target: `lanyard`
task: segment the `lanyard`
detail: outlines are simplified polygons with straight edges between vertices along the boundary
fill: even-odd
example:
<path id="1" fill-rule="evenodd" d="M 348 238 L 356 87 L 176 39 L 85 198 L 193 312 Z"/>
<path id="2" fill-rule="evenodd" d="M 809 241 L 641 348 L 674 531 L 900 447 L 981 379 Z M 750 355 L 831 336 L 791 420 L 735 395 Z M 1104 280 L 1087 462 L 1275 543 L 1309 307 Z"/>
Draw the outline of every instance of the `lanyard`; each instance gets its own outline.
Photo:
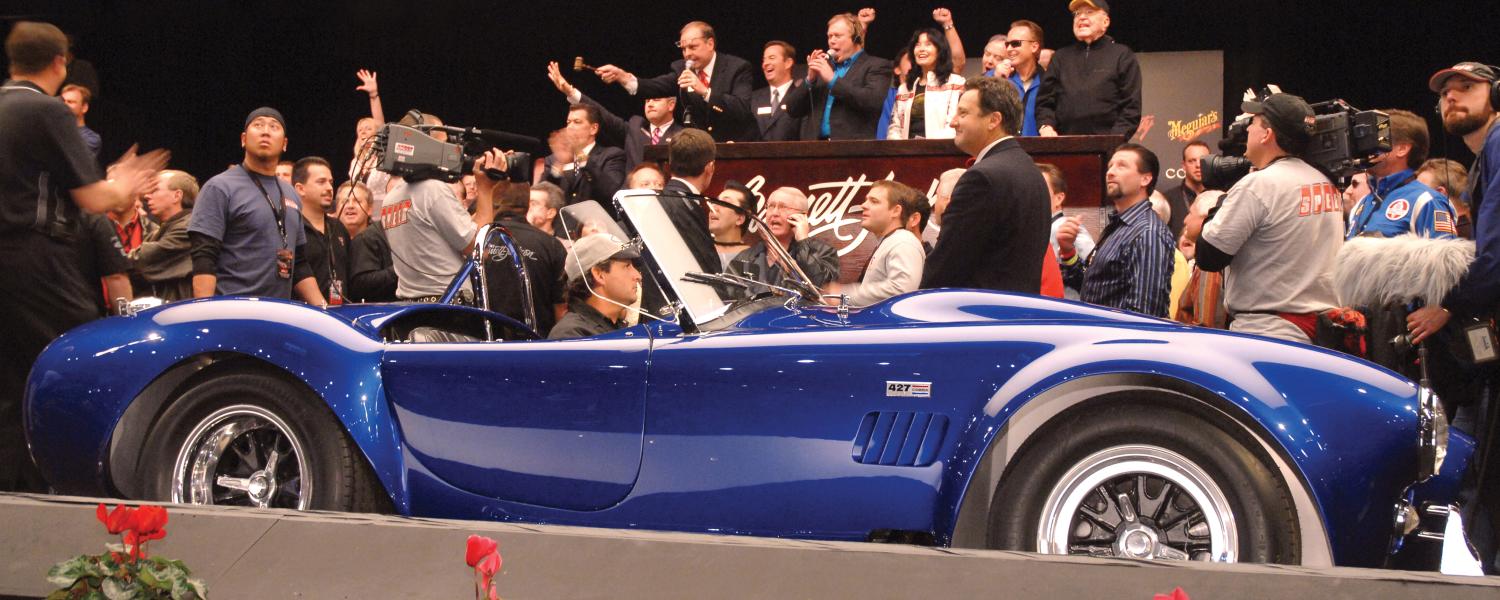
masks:
<path id="1" fill-rule="evenodd" d="M 270 196 L 258 179 L 243 163 L 240 167 L 255 185 L 262 195 L 272 212 L 279 232 L 284 249 L 288 248 L 288 243 L 285 224 L 285 206 L 272 200 Z M 278 179 L 276 184 L 280 195 L 280 184 Z"/>

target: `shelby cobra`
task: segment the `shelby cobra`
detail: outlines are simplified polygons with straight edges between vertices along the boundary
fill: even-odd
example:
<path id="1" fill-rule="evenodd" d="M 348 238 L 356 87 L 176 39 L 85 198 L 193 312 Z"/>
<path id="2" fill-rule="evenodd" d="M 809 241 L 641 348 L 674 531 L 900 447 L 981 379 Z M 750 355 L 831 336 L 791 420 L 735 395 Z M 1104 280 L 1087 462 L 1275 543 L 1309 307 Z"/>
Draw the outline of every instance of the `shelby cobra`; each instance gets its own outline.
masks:
<path id="1" fill-rule="evenodd" d="M 316 307 L 268 299 L 220 298 L 170 304 L 84 325 L 56 340 L 37 360 L 29 382 L 24 417 L 33 457 L 58 492 L 190 503 L 368 511 L 441 517 L 842 540 L 871 540 L 1136 558 L 1382 566 L 1407 537 L 1437 533 L 1473 443 L 1448 427 L 1434 396 L 1412 382 L 1369 363 L 1319 348 L 1188 326 L 1120 311 L 1034 296 L 971 290 L 923 290 L 857 309 L 823 297 L 797 268 L 778 280 L 700 272 L 662 204 L 654 193 L 623 192 L 615 199 L 634 243 L 642 245 L 647 286 L 658 285 L 666 307 L 640 314 L 641 324 L 587 339 L 538 340 L 526 322 L 488 310 L 485 257 L 503 256 L 526 277 L 507 234 L 496 227 L 456 279 L 444 303 Z M 784 265 L 795 263 L 764 233 L 763 241 Z"/>

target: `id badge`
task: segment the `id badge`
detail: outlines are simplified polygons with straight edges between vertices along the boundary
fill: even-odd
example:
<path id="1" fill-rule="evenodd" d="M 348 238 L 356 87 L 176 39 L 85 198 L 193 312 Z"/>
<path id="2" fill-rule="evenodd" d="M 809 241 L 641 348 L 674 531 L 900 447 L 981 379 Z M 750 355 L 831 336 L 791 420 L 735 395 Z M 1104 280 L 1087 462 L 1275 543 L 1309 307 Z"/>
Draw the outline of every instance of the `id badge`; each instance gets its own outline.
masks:
<path id="1" fill-rule="evenodd" d="M 1481 364 L 1490 362 L 1500 357 L 1500 353 L 1497 349 L 1496 334 L 1490 322 L 1480 322 L 1465 328 L 1465 332 L 1475 364 Z"/>
<path id="2" fill-rule="evenodd" d="M 277 251 L 277 260 L 278 276 L 282 279 L 288 280 L 291 278 L 294 259 L 293 251 L 284 248 Z"/>
<path id="3" fill-rule="evenodd" d="M 337 279 L 332 279 L 330 282 L 328 301 L 329 305 L 341 305 L 344 303 L 344 299 L 342 291 L 342 282 Z"/>

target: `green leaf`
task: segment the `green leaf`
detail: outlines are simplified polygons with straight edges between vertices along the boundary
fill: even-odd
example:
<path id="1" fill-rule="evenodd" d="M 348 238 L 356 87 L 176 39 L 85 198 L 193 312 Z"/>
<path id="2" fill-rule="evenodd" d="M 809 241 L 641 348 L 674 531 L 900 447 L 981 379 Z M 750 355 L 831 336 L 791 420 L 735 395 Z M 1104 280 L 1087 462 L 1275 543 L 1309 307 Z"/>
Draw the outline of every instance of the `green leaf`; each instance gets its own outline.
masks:
<path id="1" fill-rule="evenodd" d="M 140 589 L 138 585 L 134 583 L 128 584 L 114 578 L 104 579 L 101 589 L 105 597 L 111 600 L 134 600 L 140 597 Z"/>
<path id="2" fill-rule="evenodd" d="M 47 581 L 52 584 L 64 588 L 71 587 L 76 580 L 87 575 L 90 571 L 88 557 L 81 555 L 54 565 L 47 573 Z"/>

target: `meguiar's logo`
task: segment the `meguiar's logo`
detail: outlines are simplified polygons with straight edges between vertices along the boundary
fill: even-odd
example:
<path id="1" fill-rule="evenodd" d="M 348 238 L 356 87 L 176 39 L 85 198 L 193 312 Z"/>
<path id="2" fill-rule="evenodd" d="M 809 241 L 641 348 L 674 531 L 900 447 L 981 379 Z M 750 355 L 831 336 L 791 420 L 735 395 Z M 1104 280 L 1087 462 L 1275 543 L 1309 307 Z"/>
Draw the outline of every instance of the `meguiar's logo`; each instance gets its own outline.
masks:
<path id="1" fill-rule="evenodd" d="M 1174 141 L 1188 142 L 1220 127 L 1220 117 L 1218 111 L 1211 111 L 1206 114 L 1200 112 L 1194 120 L 1169 120 L 1168 138 Z"/>

